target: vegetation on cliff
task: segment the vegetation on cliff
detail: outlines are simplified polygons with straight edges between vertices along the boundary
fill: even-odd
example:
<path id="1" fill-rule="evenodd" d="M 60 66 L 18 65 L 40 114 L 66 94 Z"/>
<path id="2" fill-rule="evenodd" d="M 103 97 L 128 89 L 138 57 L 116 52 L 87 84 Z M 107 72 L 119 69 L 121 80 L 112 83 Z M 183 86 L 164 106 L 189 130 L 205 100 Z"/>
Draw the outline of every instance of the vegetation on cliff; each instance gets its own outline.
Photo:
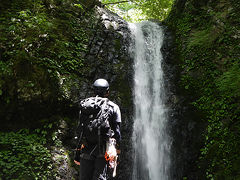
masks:
<path id="1" fill-rule="evenodd" d="M 75 118 L 73 114 L 68 109 L 74 109 L 75 104 L 71 99 L 70 91 L 79 86 L 75 80 L 83 77 L 88 68 L 83 58 L 89 42 L 89 37 L 92 32 L 87 30 L 92 27 L 95 18 L 91 15 L 90 10 L 86 12 L 78 2 L 74 0 L 36 0 L 34 1 L 26 0 L 0 1 L 0 100 L 0 120 L 1 124 L 0 153 L 0 179 L 56 179 L 53 166 L 50 151 L 50 145 L 54 145 L 56 142 L 55 130 L 61 119 Z"/>
<path id="2" fill-rule="evenodd" d="M 178 56 L 176 61 L 180 66 L 181 70 L 180 77 L 181 81 L 180 83 L 189 100 L 198 110 L 202 112 L 204 118 L 202 119 L 207 125 L 205 133 L 204 131 L 205 142 L 201 150 L 201 154 L 198 163 L 199 168 L 206 173 L 202 178 L 211 179 L 239 179 L 240 175 L 239 171 L 240 165 L 240 108 L 240 63 L 239 59 L 240 45 L 240 31 L 239 27 L 240 21 L 240 6 L 239 1 L 235 0 L 226 1 L 222 0 L 207 1 L 205 0 L 188 0 L 184 1 L 177 0 L 175 6 L 166 23 L 175 31 Z"/>
<path id="3" fill-rule="evenodd" d="M 13 98 L 21 98 L 25 100 L 40 96 L 48 97 L 49 95 L 58 92 L 48 92 L 52 86 L 57 86 L 56 77 L 60 74 L 68 74 L 72 72 L 76 74 L 83 74 L 82 69 L 83 63 L 82 54 L 86 49 L 86 45 L 88 41 L 87 30 L 83 28 L 80 20 L 81 12 L 79 5 L 73 2 L 51 1 L 35 1 L 33 2 L 25 0 L 27 1 L 5 1 L 0 3 L 1 11 L 0 17 L 1 19 L 1 24 L 0 28 L 1 34 L 0 45 L 1 49 L 0 54 L 1 59 L 0 66 L 0 72 L 1 76 L 0 85 L 0 94 L 1 102 L 9 104 L 15 101 Z M 23 84 L 25 84 L 26 89 L 21 89 Z M 47 82 L 50 78 L 51 83 L 47 83 Z"/>
<path id="4" fill-rule="evenodd" d="M 0 143 L 1 147 L 0 156 L 1 159 L 0 164 L 1 170 L 0 174 L 0 178 L 7 179 L 53 179 L 54 175 L 53 166 L 51 162 L 51 155 L 49 150 L 45 147 L 46 143 L 46 138 L 40 133 L 30 133 L 28 129 L 23 129 L 17 132 L 12 132 L 6 133 L 0 132 Z"/>
<path id="5" fill-rule="evenodd" d="M 129 146 L 129 138 L 125 135 L 131 132 L 125 123 L 130 122 L 126 117 L 130 110 L 131 93 L 127 81 L 127 76 L 129 65 L 124 37 L 127 40 L 127 26 L 125 22 L 110 12 L 100 8 L 95 8 L 93 1 L 63 0 L 26 0 L 20 1 L 14 0 L 0 2 L 0 104 L 1 137 L 0 142 L 0 179 L 76 179 L 77 173 L 71 159 L 75 147 L 74 136 L 78 115 L 78 102 L 80 98 L 84 98 L 92 93 L 90 87 L 94 79 L 101 77 L 108 79 L 111 84 L 111 100 L 116 100 L 122 109 L 123 115 L 122 131 L 126 131 L 123 141 L 123 150 Z M 126 172 L 120 176 L 125 180 Z M 123 157 L 130 151 L 125 151 L 122 156 Z M 128 159 L 122 165 L 128 163 Z"/>

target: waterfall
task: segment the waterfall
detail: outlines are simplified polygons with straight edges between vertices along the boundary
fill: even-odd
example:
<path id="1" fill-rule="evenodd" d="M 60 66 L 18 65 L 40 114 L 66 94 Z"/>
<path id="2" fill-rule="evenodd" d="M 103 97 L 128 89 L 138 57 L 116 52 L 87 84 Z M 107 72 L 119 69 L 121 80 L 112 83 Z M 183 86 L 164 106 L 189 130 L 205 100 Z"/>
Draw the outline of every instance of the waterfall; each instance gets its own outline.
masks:
<path id="1" fill-rule="evenodd" d="M 169 172 L 170 162 L 170 147 L 171 142 L 166 129 L 168 119 L 166 106 L 164 102 L 165 97 L 163 76 L 161 47 L 163 42 L 163 30 L 160 26 L 152 22 L 144 22 L 137 24 L 129 24 L 133 38 L 133 44 L 130 48 L 130 51 L 134 58 L 134 105 L 135 109 L 133 133 L 132 141 L 134 150 L 133 175 L 132 180 L 169 180 L 170 178 Z"/>

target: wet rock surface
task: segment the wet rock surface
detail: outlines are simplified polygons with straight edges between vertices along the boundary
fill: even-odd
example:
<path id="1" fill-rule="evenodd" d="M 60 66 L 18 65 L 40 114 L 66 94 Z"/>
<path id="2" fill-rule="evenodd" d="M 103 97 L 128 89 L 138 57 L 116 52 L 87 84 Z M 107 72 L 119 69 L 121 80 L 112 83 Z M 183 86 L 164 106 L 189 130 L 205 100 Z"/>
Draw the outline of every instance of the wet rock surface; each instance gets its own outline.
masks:
<path id="1" fill-rule="evenodd" d="M 165 84 L 167 91 L 167 96 L 166 103 L 169 109 L 169 119 L 168 130 L 169 130 L 172 142 L 171 155 L 171 180 L 178 180 L 184 177 L 190 177 L 190 179 L 197 179 L 199 176 L 196 164 L 199 156 L 199 150 L 203 142 L 201 134 L 204 131 L 205 125 L 201 120 L 202 116 L 200 112 L 195 109 L 191 103 L 192 97 L 188 95 L 185 91 L 181 86 L 180 81 L 182 71 L 180 66 L 179 68 L 179 58 L 177 55 L 177 51 L 174 37 L 174 33 L 166 26 L 164 26 L 165 38 L 162 49 L 164 59 L 164 63 L 163 67 L 165 76 Z M 178 1 L 177 6 L 178 6 L 182 6 L 185 2 L 184 0 L 182 1 Z"/>

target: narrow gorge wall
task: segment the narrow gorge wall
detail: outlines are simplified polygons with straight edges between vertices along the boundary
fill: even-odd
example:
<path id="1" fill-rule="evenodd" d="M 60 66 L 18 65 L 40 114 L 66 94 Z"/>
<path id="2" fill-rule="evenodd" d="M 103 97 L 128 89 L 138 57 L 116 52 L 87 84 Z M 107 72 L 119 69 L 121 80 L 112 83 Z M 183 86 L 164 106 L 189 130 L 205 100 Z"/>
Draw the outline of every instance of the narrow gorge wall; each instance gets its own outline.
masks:
<path id="1" fill-rule="evenodd" d="M 69 91 L 71 97 L 76 101 L 93 95 L 92 83 L 98 78 L 103 78 L 107 79 L 110 85 L 110 94 L 109 99 L 117 103 L 121 109 L 122 117 L 121 131 L 122 135 L 120 165 L 119 165 L 116 179 L 123 180 L 129 179 L 131 172 L 131 144 L 132 122 L 132 92 L 131 88 L 132 82 L 132 60 L 128 53 L 128 48 L 131 40 L 128 25 L 125 21 L 115 14 L 105 9 L 97 8 L 95 13 L 96 17 L 95 22 L 89 31 L 92 31 L 86 53 L 85 51 L 83 57 L 85 60 L 85 69 L 84 76 L 79 79 L 78 78 L 71 80 L 78 84 L 73 91 Z M 64 128 L 66 132 L 59 138 L 62 138 L 63 146 L 65 146 L 66 150 L 75 148 L 75 142 L 73 140 L 75 134 L 73 133 L 76 127 L 77 117 L 77 111 L 75 111 L 76 116 L 67 127 Z M 72 176 L 77 177 L 78 172 L 70 167 L 70 169 L 65 167 L 61 176 L 62 179 Z M 62 163 L 59 163 L 59 167 L 61 167 Z M 85 23 L 89 23 L 87 19 Z M 66 87 L 70 87 L 68 83 Z M 72 157 L 72 152 L 69 157 Z M 62 85 L 64 87 L 64 81 Z"/>
<path id="2" fill-rule="evenodd" d="M 176 87 L 177 99 L 177 121 L 173 122 L 173 134 L 175 147 L 173 159 L 175 163 L 175 179 L 185 178 L 186 179 L 239 179 L 239 158 L 235 158 L 240 154 L 238 149 L 239 143 L 237 129 L 239 129 L 239 92 L 238 94 L 240 73 L 239 68 L 239 48 L 240 38 L 239 33 L 240 5 L 238 0 L 176 0 L 175 4 L 168 18 L 164 22 L 170 28 L 174 35 L 175 39 L 175 51 L 174 64 L 177 68 Z"/>
<path id="3" fill-rule="evenodd" d="M 97 78 L 104 78 L 108 80 L 110 84 L 110 94 L 109 98 L 118 104 L 121 110 L 122 116 L 121 132 L 122 134 L 121 151 L 120 160 L 121 162 L 119 166 L 116 179 L 123 180 L 129 179 L 131 172 L 132 161 L 131 160 L 131 150 L 132 118 L 133 109 L 132 104 L 132 78 L 133 74 L 132 69 L 132 60 L 128 52 L 131 39 L 127 22 L 125 21 L 115 14 L 105 9 L 99 8 L 97 10 L 99 22 L 95 25 L 88 49 L 84 57 L 88 63 L 89 71 L 84 79 L 82 87 L 85 87 L 80 90 L 81 94 L 80 99 L 89 96 L 93 93 L 87 90 L 91 88 L 92 82 Z"/>

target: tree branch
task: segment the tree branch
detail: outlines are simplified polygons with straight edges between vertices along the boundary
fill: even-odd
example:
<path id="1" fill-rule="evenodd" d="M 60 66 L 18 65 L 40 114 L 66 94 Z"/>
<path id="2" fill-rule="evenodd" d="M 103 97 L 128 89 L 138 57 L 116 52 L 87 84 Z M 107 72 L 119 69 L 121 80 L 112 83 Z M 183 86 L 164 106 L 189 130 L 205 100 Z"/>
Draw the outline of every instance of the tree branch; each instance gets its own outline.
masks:
<path id="1" fill-rule="evenodd" d="M 124 3 L 129 2 L 131 1 L 120 1 L 118 2 L 108 3 L 102 5 L 110 5 Z"/>

